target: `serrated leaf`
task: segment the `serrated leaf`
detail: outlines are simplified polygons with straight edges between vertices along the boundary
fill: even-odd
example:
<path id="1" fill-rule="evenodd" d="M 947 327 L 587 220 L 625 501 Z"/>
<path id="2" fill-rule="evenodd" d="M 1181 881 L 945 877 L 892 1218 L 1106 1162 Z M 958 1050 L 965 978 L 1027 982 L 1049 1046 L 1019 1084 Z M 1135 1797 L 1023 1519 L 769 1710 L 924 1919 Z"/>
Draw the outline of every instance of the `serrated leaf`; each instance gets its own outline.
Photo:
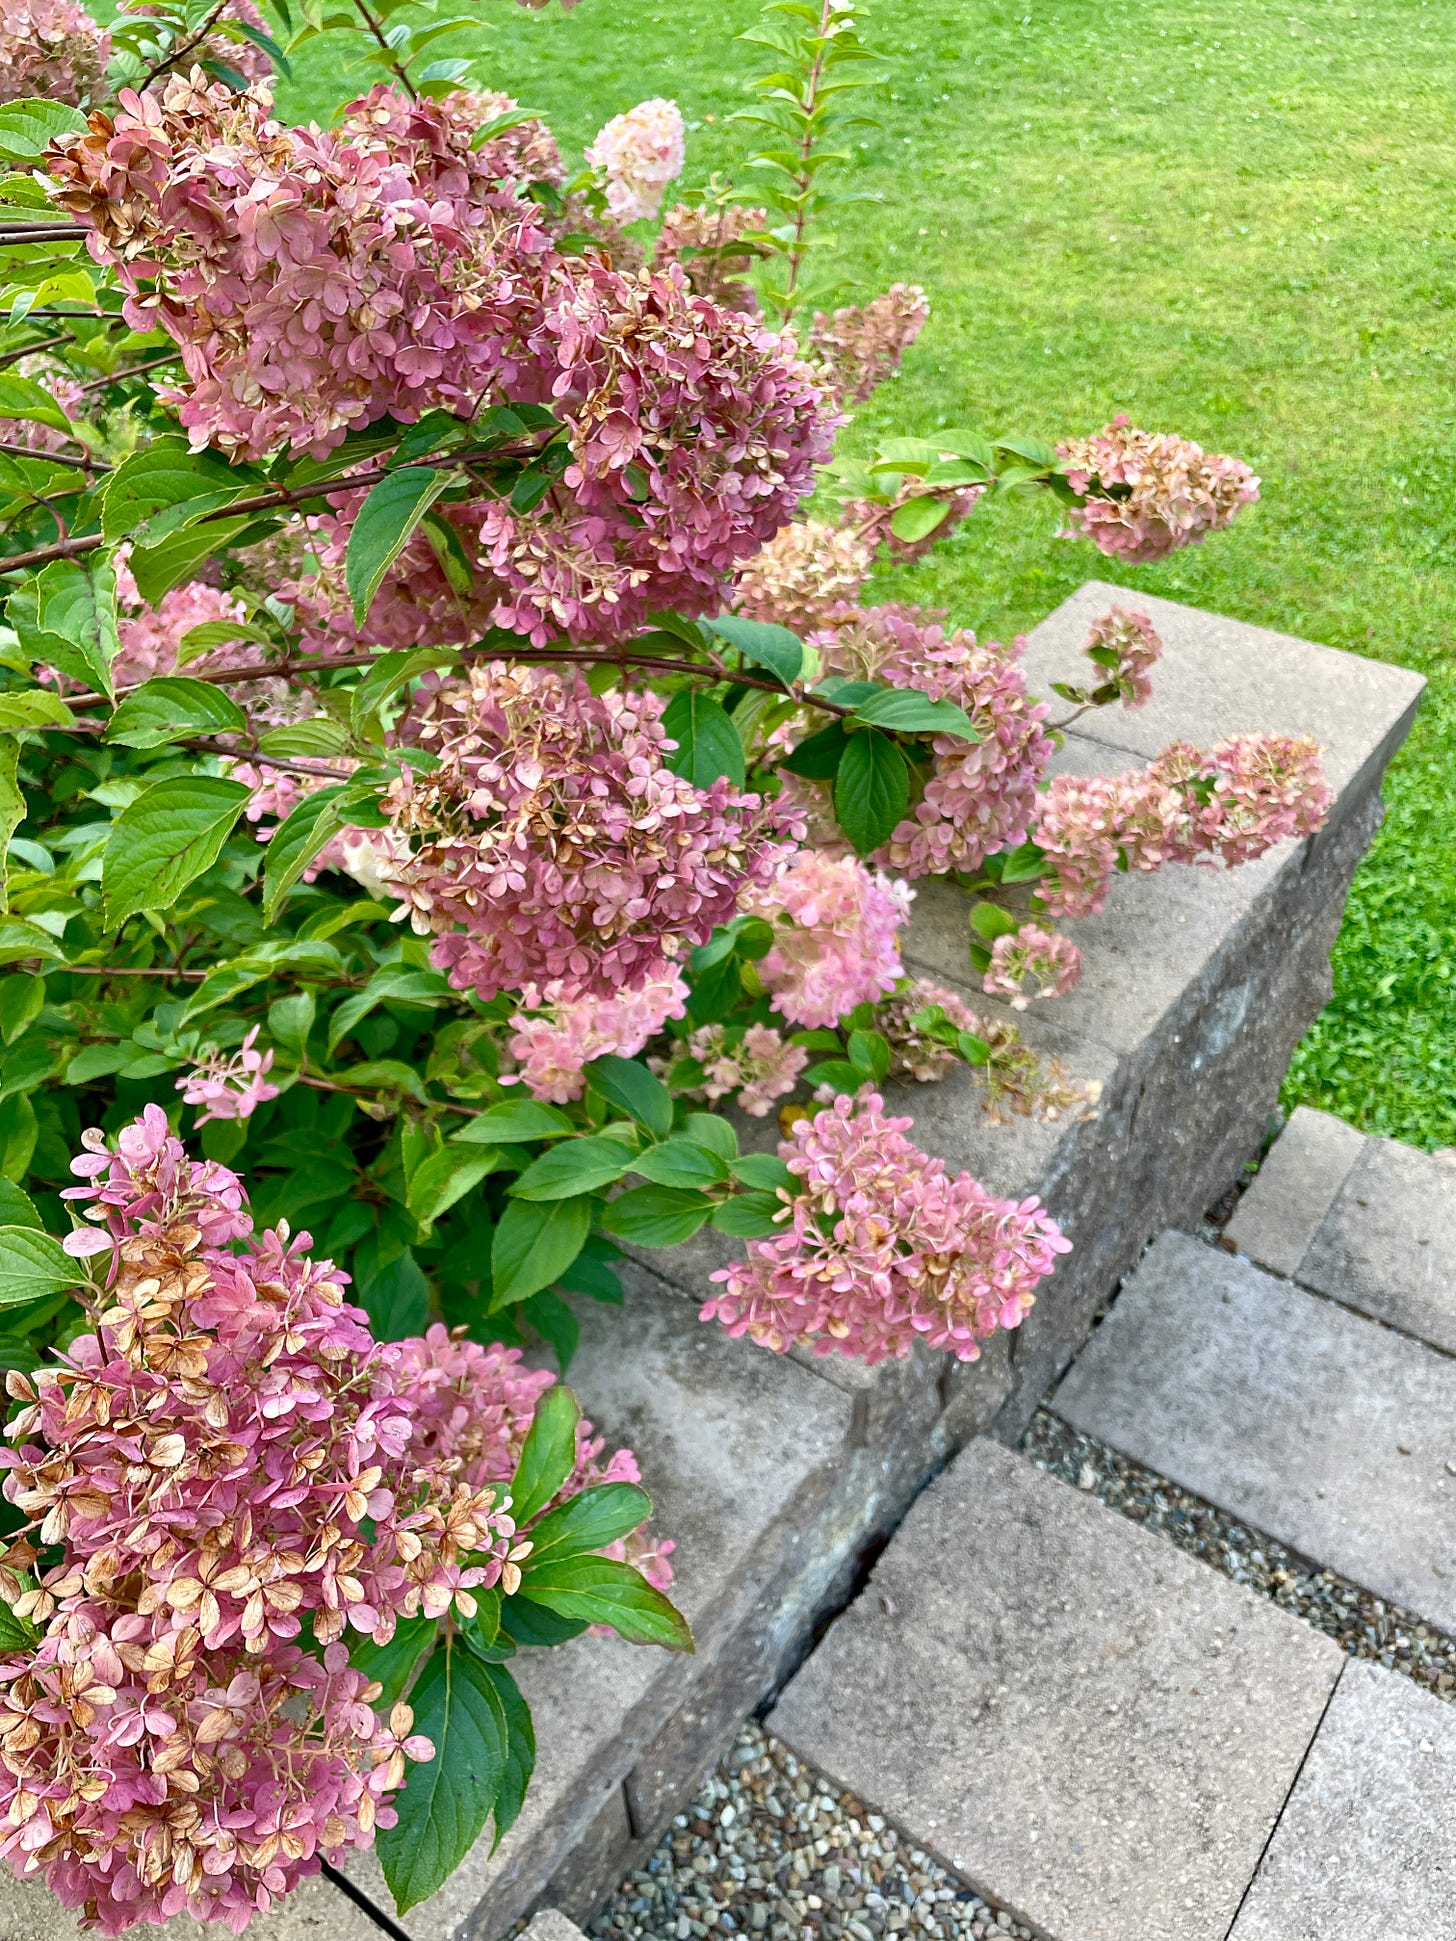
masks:
<path id="1" fill-rule="evenodd" d="M 630 1170 L 655 1184 L 684 1188 L 698 1189 L 721 1183 L 729 1177 L 729 1163 L 723 1156 L 687 1136 L 679 1134 L 649 1148 L 632 1160 Z"/>
<path id="2" fill-rule="evenodd" d="M 697 1233 L 713 1212 L 715 1202 L 699 1192 L 668 1186 L 650 1184 L 628 1190 L 608 1205 L 601 1217 L 601 1226 L 628 1242 L 647 1247 L 661 1247 L 680 1244 Z"/>
<path id="3" fill-rule="evenodd" d="M 785 756 L 777 758 L 776 765 L 792 773 L 811 780 L 830 780 L 836 775 L 845 751 L 852 739 L 838 720 L 802 741 Z"/>
<path id="4" fill-rule="evenodd" d="M 284 898 L 316 855 L 344 824 L 348 808 L 358 797 L 348 783 L 323 788 L 303 798 L 274 833 L 267 846 L 263 880 L 263 904 L 265 921 L 272 923 Z"/>
<path id="5" fill-rule="evenodd" d="M 105 733 L 105 740 L 140 749 L 153 748 L 184 737 L 246 731 L 247 721 L 242 711 L 222 689 L 204 680 L 176 675 L 156 677 L 127 693 L 114 711 Z"/>
<path id="6" fill-rule="evenodd" d="M 0 690 L 0 733 L 21 733 L 57 726 L 74 728 L 77 720 L 71 710 L 59 696 L 48 690 L 39 688 Z"/>
<path id="7" fill-rule="evenodd" d="M 583 1068 L 587 1082 L 600 1096 L 639 1122 L 657 1139 L 663 1139 L 671 1129 L 673 1105 L 671 1095 L 663 1084 L 638 1061 L 611 1054 L 593 1060 Z"/>
<path id="8" fill-rule="evenodd" d="M 53 1237 L 28 1225 L 0 1225 L 0 1305 L 8 1306 L 41 1299 L 74 1288 L 84 1277 L 84 1272 Z"/>
<path id="9" fill-rule="evenodd" d="M 458 1867 L 478 1839 L 494 1807 L 507 1766 L 509 1723 L 489 1667 L 457 1640 L 446 1635 L 431 1654 L 411 1693 L 415 1732 L 432 1740 L 436 1757 L 413 1767 L 392 1802 L 398 1823 L 378 1834 L 377 1849 L 387 1882 L 401 1914 L 433 1895 Z"/>
<path id="10" fill-rule="evenodd" d="M 509 1200 L 496 1227 L 492 1244 L 493 1310 L 524 1299 L 555 1283 L 579 1254 L 591 1228 L 591 1204 L 587 1197 L 540 1201 Z"/>
<path id="11" fill-rule="evenodd" d="M 513 1198 L 531 1201 L 555 1201 L 589 1193 L 618 1180 L 634 1163 L 633 1150 L 619 1141 L 597 1133 L 558 1142 L 532 1162 L 508 1189 Z"/>
<path id="12" fill-rule="evenodd" d="M 558 1385 L 548 1388 L 538 1402 L 510 1484 L 511 1514 L 519 1529 L 540 1514 L 561 1489 L 575 1467 L 580 1408 L 571 1390 Z"/>
<path id="13" fill-rule="evenodd" d="M 183 438 L 164 437 L 123 460 L 106 478 L 101 500 L 101 528 L 108 543 L 129 539 L 142 546 L 154 546 L 211 511 L 218 510 L 239 497 L 255 483 L 245 475 L 240 477 L 211 451 L 193 452 Z"/>
<path id="14" fill-rule="evenodd" d="M 65 102 L 46 98 L 29 97 L 7 102 L 0 110 L 0 160 L 32 166 L 53 140 L 62 135 L 86 132 L 87 119 L 80 110 Z M 10 415 L 8 407 L 0 406 L 5 415 Z"/>
<path id="15" fill-rule="evenodd" d="M 747 661 L 766 668 L 788 686 L 798 679 L 803 667 L 803 646 L 798 637 L 783 626 L 749 620 L 739 615 L 724 615 L 701 623 L 706 629 L 738 650 Z"/>
<path id="16" fill-rule="evenodd" d="M 361 1281 L 356 1290 L 358 1300 L 368 1313 L 375 1338 L 384 1341 L 402 1340 L 422 1334 L 428 1322 L 429 1302 L 428 1282 L 411 1249 L 407 1247 L 368 1279 Z"/>
<path id="17" fill-rule="evenodd" d="M 716 1230 L 732 1237 L 745 1238 L 768 1237 L 781 1231 L 781 1221 L 776 1217 L 783 1213 L 783 1204 L 775 1195 L 758 1190 L 750 1190 L 723 1202 L 715 1209 L 711 1223 Z"/>
<path id="18" fill-rule="evenodd" d="M 836 819 L 858 855 L 867 856 L 885 842 L 904 815 L 908 803 L 909 775 L 906 763 L 896 743 L 876 728 L 867 728 L 852 735 L 836 775 L 834 796 Z"/>
<path id="19" fill-rule="evenodd" d="M 536 1743 L 530 1710 L 511 1674 L 500 1663 L 489 1663 L 483 1667 L 495 1688 L 507 1721 L 508 1739 L 505 1767 L 501 1776 L 494 1809 L 496 1844 L 518 1818 L 533 1774 L 536 1756 Z"/>
<path id="20" fill-rule="evenodd" d="M 907 734 L 945 734 L 970 742 L 979 742 L 982 737 L 965 711 L 950 701 L 934 701 L 918 690 L 906 688 L 879 689 L 855 707 L 855 719 Z"/>
<path id="21" fill-rule="evenodd" d="M 488 1147 L 460 1147 L 452 1143 L 422 1159 L 410 1178 L 407 1196 L 408 1208 L 426 1231 L 452 1207 L 493 1171 L 499 1156 L 495 1149 Z"/>
<path id="22" fill-rule="evenodd" d="M 580 1331 L 576 1315 L 566 1301 L 554 1290 L 544 1289 L 518 1305 L 517 1313 L 547 1344 L 555 1354 L 560 1371 L 565 1375 L 579 1343 Z"/>
<path id="23" fill-rule="evenodd" d="M 487 1108 L 455 1135 L 455 1143 L 509 1144 L 564 1137 L 578 1130 L 566 1116 L 553 1106 L 524 1097 L 517 1099 L 509 1099 Z"/>
<path id="24" fill-rule="evenodd" d="M 746 764 L 742 739 L 731 717 L 714 698 L 696 688 L 681 688 L 669 703 L 662 718 L 663 731 L 679 745 L 667 758 L 667 767 L 699 789 L 707 789 L 722 776 L 739 788 L 745 780 Z"/>
<path id="25" fill-rule="evenodd" d="M 694 1649 L 690 1627 L 668 1599 L 628 1564 L 595 1555 L 546 1560 L 536 1572 L 524 1576 L 519 1596 L 562 1617 L 609 1625 L 628 1641 L 691 1653 Z"/>
<path id="26" fill-rule="evenodd" d="M 209 518 L 170 535 L 158 543 L 134 548 L 128 563 L 142 598 L 150 605 L 156 606 L 169 590 L 194 576 L 196 568 L 205 560 L 226 547 L 254 521 L 245 516 L 226 518 Z"/>
<path id="27" fill-rule="evenodd" d="M 803 1184 L 789 1169 L 785 1162 L 774 1154 L 762 1153 L 750 1153 L 743 1155 L 732 1162 L 731 1170 L 734 1177 L 746 1185 L 756 1189 L 773 1191 L 781 1187 L 792 1195 L 803 1190 Z"/>
<path id="28" fill-rule="evenodd" d="M 0 416 L 27 420 L 44 424 L 69 435 L 72 429 L 71 422 L 51 396 L 38 382 L 22 376 L 13 368 L 0 371 Z M 0 108 L 0 142 L 3 142 L 3 125 L 10 108 Z"/>
<path id="29" fill-rule="evenodd" d="M 345 578 L 356 626 L 362 626 L 383 579 L 428 509 L 451 482 L 451 473 L 424 467 L 408 466 L 387 475 L 372 488 L 352 523 L 345 562 Z"/>
<path id="30" fill-rule="evenodd" d="M 245 785 L 223 778 L 194 775 L 163 781 L 147 789 L 113 824 L 102 859 L 103 921 L 109 930 L 142 909 L 165 911 L 173 905 L 184 889 L 215 861 L 251 792 Z"/>
<path id="31" fill-rule="evenodd" d="M 929 494 L 919 494 L 895 509 L 889 522 L 892 534 L 904 543 L 913 544 L 927 537 L 947 520 L 951 509 L 949 500 L 941 500 Z"/>
<path id="32" fill-rule="evenodd" d="M 581 1491 L 534 1522 L 530 1530 L 532 1549 L 527 1570 L 532 1570 L 549 1560 L 599 1551 L 640 1527 L 652 1514 L 652 1503 L 646 1492 L 632 1483 L 607 1483 Z"/>
<path id="33" fill-rule="evenodd" d="M 447 979 L 438 971 L 416 969 L 400 964 L 383 966 L 373 974 L 365 988 L 346 997 L 336 1006 L 329 1020 L 328 1047 L 330 1055 L 364 1018 L 385 1000 L 433 1007 L 451 995 Z"/>

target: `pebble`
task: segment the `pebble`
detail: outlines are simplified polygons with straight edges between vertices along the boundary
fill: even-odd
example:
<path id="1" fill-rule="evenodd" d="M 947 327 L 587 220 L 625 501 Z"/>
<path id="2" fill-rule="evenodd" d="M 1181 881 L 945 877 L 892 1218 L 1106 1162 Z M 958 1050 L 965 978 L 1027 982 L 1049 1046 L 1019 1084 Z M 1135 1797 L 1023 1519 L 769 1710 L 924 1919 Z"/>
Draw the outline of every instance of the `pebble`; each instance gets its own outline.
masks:
<path id="1" fill-rule="evenodd" d="M 1099 1498 L 1102 1502 L 1278 1604 L 1336 1640 L 1353 1656 L 1369 1659 L 1402 1674 L 1442 1699 L 1456 1701 L 1456 1640 L 1429 1627 L 1425 1621 L 1330 1572 L 1321 1570 L 1285 1547 L 1092 1438 L 1075 1431 L 1047 1410 L 1039 1411 L 1022 1442 L 1023 1453 L 1048 1472 Z"/>
<path id="2" fill-rule="evenodd" d="M 707 1933 L 747 1932 L 780 1941 L 1031 1941 L 1031 1931 L 992 1906 L 850 1794 L 842 1792 L 750 1721 L 740 1731 L 737 1743 L 644 1865 L 626 1878 L 589 1930 L 600 1941 L 690 1941 Z"/>

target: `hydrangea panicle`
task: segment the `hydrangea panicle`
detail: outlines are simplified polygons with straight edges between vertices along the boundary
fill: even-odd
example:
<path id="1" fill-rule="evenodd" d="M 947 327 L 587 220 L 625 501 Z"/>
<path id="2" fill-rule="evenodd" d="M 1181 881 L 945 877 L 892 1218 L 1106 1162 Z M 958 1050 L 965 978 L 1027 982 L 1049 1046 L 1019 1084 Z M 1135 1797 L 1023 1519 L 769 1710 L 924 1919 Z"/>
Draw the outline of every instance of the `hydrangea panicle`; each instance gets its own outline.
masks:
<path id="1" fill-rule="evenodd" d="M 666 211 L 654 247 L 653 266 L 661 269 L 671 262 L 679 266 L 693 292 L 727 309 L 757 315 L 759 307 L 756 293 L 746 277 L 753 258 L 753 247 L 743 239 L 767 227 L 767 210 L 735 204 L 695 206 L 680 203 Z"/>
<path id="2" fill-rule="evenodd" d="M 617 222 L 628 223 L 656 216 L 667 185 L 681 174 L 684 162 L 684 124 L 677 102 L 656 96 L 609 120 L 584 152 L 587 163 L 605 177 L 607 208 Z"/>
<path id="3" fill-rule="evenodd" d="M 703 1083 L 688 1094 L 713 1103 L 732 1095 L 740 1110 L 753 1117 L 766 1117 L 775 1101 L 791 1093 L 809 1060 L 809 1051 L 789 1041 L 773 1027 L 754 1023 L 739 1030 L 715 1023 L 697 1028 L 687 1039 L 686 1054 L 703 1069 Z"/>
<path id="4" fill-rule="evenodd" d="M 259 1026 L 250 1027 L 237 1051 L 225 1059 L 216 1047 L 210 1047 L 198 1064 L 175 1083 L 186 1105 L 205 1107 L 194 1123 L 197 1128 L 211 1120 L 248 1119 L 259 1104 L 279 1095 L 279 1087 L 266 1080 L 275 1056 L 271 1048 L 261 1053 L 255 1047 Z"/>
<path id="5" fill-rule="evenodd" d="M 1115 687 L 1122 705 L 1131 711 L 1143 707 L 1152 694 L 1151 670 L 1163 654 L 1162 643 L 1147 613 L 1115 606 L 1091 626 L 1083 652 L 1102 657 L 1093 663 L 1099 667 L 1099 686 Z"/>
<path id="6" fill-rule="evenodd" d="M 652 977 L 638 987 L 603 996 L 565 997 L 559 979 L 542 990 L 526 987 L 506 1047 L 519 1069 L 502 1077 L 503 1084 L 519 1080 L 536 1099 L 563 1104 L 580 1097 L 585 1087 L 584 1066 L 607 1053 L 634 1058 L 669 1020 L 684 1017 L 689 988 L 674 971 Z"/>
<path id="7" fill-rule="evenodd" d="M 925 1156 L 904 1136 L 913 1121 L 885 1116 L 881 1099 L 871 1092 L 856 1102 L 842 1096 L 813 1116 L 804 1116 L 779 1152 L 803 1189 L 786 1203 L 782 1235 L 749 1243 L 747 1260 L 712 1275 L 723 1290 L 704 1305 L 701 1317 L 782 1353 L 795 1344 L 859 1357 L 869 1364 L 908 1354 L 917 1340 L 973 1361 L 992 1332 L 1019 1325 L 1033 1304 L 1035 1288 L 1070 1246 L 1036 1199 L 996 1200 L 965 1173 L 949 1176 L 942 1161 Z"/>
<path id="8" fill-rule="evenodd" d="M 1070 527 L 1090 540 L 1105 554 L 1131 564 L 1152 563 L 1229 525 L 1240 510 L 1258 499 L 1260 481 L 1243 462 L 1228 456 L 1207 455 L 1199 444 L 1170 434 L 1151 434 L 1131 427 L 1124 413 L 1099 433 L 1058 446 L 1058 456 L 1073 490 L 1086 500 L 1067 514 Z"/>
<path id="9" fill-rule="evenodd" d="M 102 92 L 111 47 L 110 36 L 76 0 L 0 0 L 0 104 L 35 96 L 79 106 Z"/>
<path id="10" fill-rule="evenodd" d="M 830 1027 L 861 1003 L 872 1002 L 893 989 L 902 972 L 896 933 L 908 914 L 912 893 L 905 884 L 870 869 L 852 854 L 833 858 L 809 848 L 801 851 L 774 881 L 748 898 L 744 907 L 774 924 L 774 943 L 756 967 L 774 1008 L 792 1024 L 810 1028 Z"/>
<path id="11" fill-rule="evenodd" d="M 831 314 L 816 313 L 807 338 L 807 353 L 825 372 L 828 387 L 842 408 L 863 405 L 876 389 L 898 369 L 905 353 L 920 334 L 931 313 L 928 298 L 921 286 L 898 283 L 863 306 L 842 307 Z"/>
<path id="12" fill-rule="evenodd" d="M 1067 995 L 1080 980 L 1082 966 L 1081 953 L 1075 944 L 1063 934 L 1048 931 L 1033 921 L 995 939 L 991 947 L 990 964 L 984 976 L 983 988 L 988 994 L 1008 996 L 1013 1009 L 1024 1010 L 1033 998 Z M 1029 979 L 1034 987 L 1029 994 L 1025 987 Z"/>

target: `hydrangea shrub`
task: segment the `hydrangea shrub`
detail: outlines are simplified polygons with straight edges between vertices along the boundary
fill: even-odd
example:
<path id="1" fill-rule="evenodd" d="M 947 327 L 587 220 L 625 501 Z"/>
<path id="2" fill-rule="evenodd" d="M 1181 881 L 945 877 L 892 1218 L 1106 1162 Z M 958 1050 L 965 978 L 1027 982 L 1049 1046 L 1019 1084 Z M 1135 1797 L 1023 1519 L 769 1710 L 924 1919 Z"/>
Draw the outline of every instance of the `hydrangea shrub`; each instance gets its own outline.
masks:
<path id="1" fill-rule="evenodd" d="M 1085 708 L 1144 704 L 1161 648 L 1147 615 L 1119 606 L 1094 625 L 1065 717 L 1029 692 L 1021 653 L 933 613 L 865 598 L 872 574 L 928 552 L 993 494 L 1052 492 L 1071 540 L 1136 563 L 1221 532 L 1259 492 L 1247 466 L 1124 419 L 1062 443 L 952 429 L 885 440 L 865 462 L 836 456 L 837 434 L 932 326 L 926 292 L 908 284 L 854 302 L 826 266 L 820 221 L 867 66 L 854 0 L 771 7 L 747 39 L 773 66 L 749 84 L 752 196 L 715 180 L 671 203 L 688 132 L 674 101 L 621 102 L 582 156 L 438 44 L 454 23 L 386 0 L 348 0 L 371 83 L 320 128 L 278 118 L 270 74 L 328 21 L 238 0 L 126 0 L 104 27 L 69 0 L 18 0 L 0 14 L 0 839 L 0 1356 L 12 1405 L 0 1587 L 0 1849 L 108 1934 L 184 1910 L 237 1930 L 330 1856 L 376 1840 L 401 1907 L 433 1893 L 477 1833 L 518 1813 L 534 1744 L 508 1661 L 596 1624 L 668 1649 L 689 1645 L 631 1452 L 608 1456 L 562 1385 L 584 1300 L 623 1304 L 619 1246 L 674 1246 L 708 1227 L 746 1243 L 702 1317 L 773 1349 L 901 1357 L 918 1341 L 962 1359 L 1023 1317 L 1067 1243 L 1036 1201 L 1002 1202 L 917 1149 L 884 1089 L 961 1078 L 987 1119 L 1088 1110 L 1088 1095 L 1021 1041 L 1014 1014 L 1075 986 L 1082 958 L 1060 922 L 1097 911 L 1126 870 L 1235 866 L 1318 827 L 1329 803 L 1316 748 L 1295 732 L 1173 748 L 1126 776 L 1053 774 L 1061 732 Z M 964 985 L 910 978 L 899 941 L 921 878 L 948 875 L 969 893 Z M 779 1120 L 779 1155 L 740 1151 L 737 1113 Z"/>

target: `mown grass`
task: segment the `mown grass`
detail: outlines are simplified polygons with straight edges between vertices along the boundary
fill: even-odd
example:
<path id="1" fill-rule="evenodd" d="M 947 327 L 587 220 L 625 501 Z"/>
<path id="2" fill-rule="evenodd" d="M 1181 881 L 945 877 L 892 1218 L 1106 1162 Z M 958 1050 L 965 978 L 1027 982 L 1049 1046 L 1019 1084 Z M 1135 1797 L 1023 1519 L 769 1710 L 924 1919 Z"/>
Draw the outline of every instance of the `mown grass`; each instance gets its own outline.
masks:
<path id="1" fill-rule="evenodd" d="M 1265 478 L 1263 502 L 1230 533 L 1155 568 L 1121 571 L 1055 539 L 1050 505 L 1005 504 L 971 521 L 900 589 L 988 632 L 1028 627 L 1094 569 L 1100 576 L 1422 670 L 1432 683 L 1417 727 L 1389 782 L 1390 817 L 1359 877 L 1336 959 L 1336 997 L 1295 1058 L 1286 1095 L 1421 1145 L 1456 1144 L 1456 809 L 1456 664 L 1450 645 L 1456 602 L 1456 273 L 1448 105 L 1456 86 L 1456 8 L 1413 0 L 884 0 L 870 18 L 879 129 L 860 131 L 855 186 L 875 198 L 843 211 L 838 261 L 867 294 L 898 278 L 923 282 L 934 300 L 931 328 L 849 436 L 954 424 L 1055 434 L 1097 425 L 1118 409 L 1248 458 Z M 727 126 L 751 52 L 730 39 L 756 16 L 754 0 L 677 0 L 649 12 L 640 0 L 586 0 L 571 14 L 522 12 L 499 1 L 481 16 L 487 72 L 548 117 L 573 153 L 607 117 L 654 91 L 676 95 L 691 123 L 690 180 L 735 165 L 743 131 Z M 340 41 L 312 48 L 286 105 L 310 109 L 337 95 Z"/>

